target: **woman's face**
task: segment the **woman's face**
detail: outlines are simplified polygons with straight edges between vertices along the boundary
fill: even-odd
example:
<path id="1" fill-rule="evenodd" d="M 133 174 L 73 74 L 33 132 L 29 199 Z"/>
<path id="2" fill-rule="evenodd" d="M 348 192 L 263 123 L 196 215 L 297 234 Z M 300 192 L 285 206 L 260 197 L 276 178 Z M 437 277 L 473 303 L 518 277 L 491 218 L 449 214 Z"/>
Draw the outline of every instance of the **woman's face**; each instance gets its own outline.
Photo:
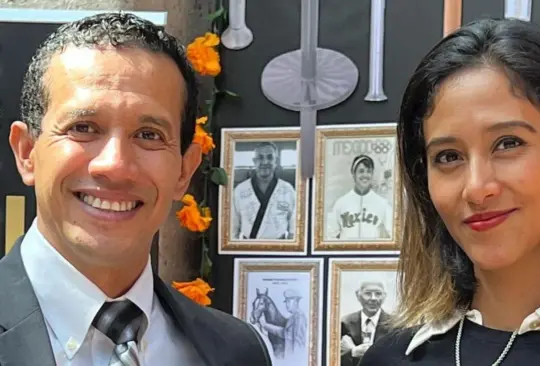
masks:
<path id="1" fill-rule="evenodd" d="M 478 68 L 461 72 L 445 81 L 435 99 L 433 112 L 424 122 L 429 191 L 434 205 L 449 231 L 477 268 L 486 270 L 497 269 L 518 264 L 521 259 L 540 256 L 540 110 L 513 88 L 505 74 L 493 68 Z"/>

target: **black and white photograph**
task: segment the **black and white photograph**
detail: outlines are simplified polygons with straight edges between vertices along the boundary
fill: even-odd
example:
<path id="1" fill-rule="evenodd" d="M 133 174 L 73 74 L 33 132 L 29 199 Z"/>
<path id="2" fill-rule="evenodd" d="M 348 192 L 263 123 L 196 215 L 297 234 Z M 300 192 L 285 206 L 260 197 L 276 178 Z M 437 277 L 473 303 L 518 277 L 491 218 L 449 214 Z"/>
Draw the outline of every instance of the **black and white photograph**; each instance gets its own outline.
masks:
<path id="1" fill-rule="evenodd" d="M 313 224 L 315 229 L 314 252 L 335 253 L 341 251 L 351 253 L 369 250 L 394 250 L 397 242 L 398 223 L 399 187 L 399 177 L 397 173 L 395 124 L 372 124 L 340 127 L 326 126 L 318 127 L 318 149 L 314 187 L 314 198 L 315 204 Z"/>
<path id="2" fill-rule="evenodd" d="M 345 366 L 358 366 L 364 354 L 375 341 L 388 333 L 389 328 L 387 323 L 391 314 L 395 311 L 398 299 L 396 279 L 397 259 L 373 259 L 369 258 L 357 259 L 341 259 L 329 258 L 329 280 L 328 302 L 329 312 L 327 333 L 328 365 Z"/>
<path id="3" fill-rule="evenodd" d="M 223 145 L 222 166 L 229 175 L 229 185 L 221 190 L 220 222 L 221 254 L 247 252 L 252 254 L 265 251 L 274 251 L 286 254 L 290 252 L 305 253 L 305 236 L 306 226 L 304 221 L 306 208 L 305 185 L 300 177 L 299 162 L 299 129 L 243 129 L 239 131 L 224 129 L 222 136 Z"/>
<path id="4" fill-rule="evenodd" d="M 296 259 L 236 258 L 235 263 L 234 297 L 233 314 L 243 320 L 252 324 L 259 333 L 266 344 L 272 359 L 272 364 L 276 366 L 295 366 L 299 365 L 314 366 L 320 366 L 321 352 L 321 339 L 320 334 L 322 322 L 322 290 L 323 259 L 301 258 Z"/>

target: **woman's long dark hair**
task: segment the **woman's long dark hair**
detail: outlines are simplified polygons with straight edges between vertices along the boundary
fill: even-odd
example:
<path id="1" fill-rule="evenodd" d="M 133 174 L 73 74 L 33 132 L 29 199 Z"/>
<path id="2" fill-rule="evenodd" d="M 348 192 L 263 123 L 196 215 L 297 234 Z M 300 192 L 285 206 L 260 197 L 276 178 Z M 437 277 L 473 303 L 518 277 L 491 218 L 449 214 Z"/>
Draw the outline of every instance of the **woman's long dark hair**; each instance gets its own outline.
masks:
<path id="1" fill-rule="evenodd" d="M 403 217 L 404 224 L 399 269 L 400 302 L 397 313 L 396 326 L 407 326 L 443 320 L 452 315 L 455 309 L 469 305 L 475 292 L 476 284 L 472 263 L 447 230 L 431 200 L 428 187 L 426 156 L 423 123 L 433 110 L 434 98 L 440 86 L 448 77 L 466 69 L 489 67 L 498 68 L 508 76 L 509 86 L 515 94 L 523 97 L 538 105 L 540 90 L 540 27 L 528 22 L 506 19 L 482 19 L 463 26 L 442 40 L 423 58 L 411 78 L 404 94 L 401 106 L 397 134 L 398 138 L 400 171 L 406 194 Z"/>

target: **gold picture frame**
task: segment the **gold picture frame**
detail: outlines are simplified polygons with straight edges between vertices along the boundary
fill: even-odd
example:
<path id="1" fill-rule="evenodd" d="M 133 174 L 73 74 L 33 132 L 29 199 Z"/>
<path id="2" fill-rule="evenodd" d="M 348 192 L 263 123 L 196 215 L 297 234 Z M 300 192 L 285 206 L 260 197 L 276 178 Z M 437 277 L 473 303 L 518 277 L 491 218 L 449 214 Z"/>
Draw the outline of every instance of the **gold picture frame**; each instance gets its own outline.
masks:
<path id="1" fill-rule="evenodd" d="M 361 308 L 356 292 L 365 283 L 382 283 L 386 292 L 385 299 L 380 309 L 387 314 L 391 313 L 398 301 L 397 284 L 396 279 L 398 258 L 393 257 L 381 258 L 329 258 L 328 270 L 327 313 L 326 347 L 327 351 L 327 365 L 341 366 L 341 340 L 346 332 L 341 326 L 343 317 L 359 312 Z M 375 333 L 375 339 L 385 334 L 378 327 L 383 323 L 379 320 Z M 381 314 L 378 319 L 382 319 Z"/>
<path id="2" fill-rule="evenodd" d="M 229 176 L 228 186 L 219 186 L 219 212 L 218 221 L 219 241 L 218 250 L 219 254 L 286 255 L 305 255 L 307 251 L 307 190 L 306 181 L 302 178 L 300 170 L 300 129 L 295 127 L 277 128 L 223 128 L 221 134 L 221 166 Z M 271 142 L 278 151 L 278 159 L 274 166 L 277 184 L 266 200 L 266 207 L 263 211 L 263 201 L 258 198 L 254 181 L 261 173 L 257 171 L 254 152 L 264 143 Z M 283 229 L 283 222 L 287 222 L 287 235 L 278 230 Z M 251 228 L 251 232 L 236 232 L 245 228 Z M 235 192 L 236 188 L 242 184 L 240 192 Z M 258 234 L 252 231 L 256 225 Z M 235 201 L 241 208 L 235 208 Z M 264 212 L 261 216 L 259 210 Z"/>
<path id="3" fill-rule="evenodd" d="M 316 133 L 316 149 L 315 172 L 312 189 L 312 225 L 313 229 L 312 252 L 316 254 L 334 255 L 339 254 L 372 254 L 376 253 L 397 254 L 401 228 L 402 189 L 398 169 L 396 123 L 375 123 L 367 124 L 328 126 L 318 126 Z M 358 184 L 364 184 L 368 193 L 354 194 Z M 364 182 L 364 176 L 358 177 L 352 174 L 353 166 L 355 173 L 364 170 L 369 174 Z M 370 165 L 366 158 L 371 161 L 371 167 L 360 164 Z"/>
<path id="4" fill-rule="evenodd" d="M 322 349 L 323 293 L 324 258 L 303 258 L 236 258 L 234 264 L 233 315 L 253 325 L 261 335 L 268 349 L 274 365 L 291 366 L 303 365 L 308 366 L 321 366 Z M 271 337 L 272 332 L 267 331 L 259 321 L 262 317 L 265 323 L 281 328 L 282 332 L 286 332 L 285 328 L 294 329 L 294 333 L 286 340 L 281 336 Z M 287 304 L 288 298 L 294 300 L 295 295 L 299 299 L 295 306 Z M 294 346 L 285 345 L 285 342 L 290 342 L 290 338 L 294 339 Z M 268 314 L 280 314 L 275 316 Z"/>

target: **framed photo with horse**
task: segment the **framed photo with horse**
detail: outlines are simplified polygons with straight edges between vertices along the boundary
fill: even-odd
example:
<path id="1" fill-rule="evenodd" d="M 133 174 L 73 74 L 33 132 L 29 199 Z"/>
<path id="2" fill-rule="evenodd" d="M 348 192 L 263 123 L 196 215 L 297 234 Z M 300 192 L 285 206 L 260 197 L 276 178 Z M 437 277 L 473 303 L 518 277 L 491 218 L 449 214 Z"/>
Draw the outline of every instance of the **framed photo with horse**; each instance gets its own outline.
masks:
<path id="1" fill-rule="evenodd" d="M 307 230 L 306 220 L 308 209 L 307 204 L 306 183 L 300 173 L 300 131 L 298 127 L 285 127 L 281 128 L 223 128 L 221 136 L 221 166 L 230 178 L 227 186 L 220 186 L 219 194 L 220 198 L 218 226 L 220 240 L 218 248 L 219 254 L 244 254 L 265 255 L 270 253 L 274 255 L 305 255 L 307 250 L 306 238 Z"/>
<path id="2" fill-rule="evenodd" d="M 364 354 L 375 341 L 389 332 L 389 326 L 388 322 L 398 303 L 397 284 L 397 257 L 377 258 L 366 258 L 330 258 L 328 268 L 328 279 L 329 287 L 328 291 L 327 332 L 326 346 L 327 352 L 327 365 L 338 366 L 358 366 Z"/>
<path id="3" fill-rule="evenodd" d="M 322 258 L 235 258 L 235 267 L 233 309 L 233 315 L 252 324 L 261 335 L 268 348 L 275 366 L 321 366 L 323 286 L 323 273 L 324 262 Z"/>
<path id="4" fill-rule="evenodd" d="M 346 254 L 398 254 L 399 235 L 400 231 L 402 192 L 397 162 L 397 150 L 396 123 L 388 123 L 318 126 L 316 133 L 316 155 L 312 194 L 313 254 Z"/>

